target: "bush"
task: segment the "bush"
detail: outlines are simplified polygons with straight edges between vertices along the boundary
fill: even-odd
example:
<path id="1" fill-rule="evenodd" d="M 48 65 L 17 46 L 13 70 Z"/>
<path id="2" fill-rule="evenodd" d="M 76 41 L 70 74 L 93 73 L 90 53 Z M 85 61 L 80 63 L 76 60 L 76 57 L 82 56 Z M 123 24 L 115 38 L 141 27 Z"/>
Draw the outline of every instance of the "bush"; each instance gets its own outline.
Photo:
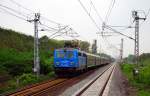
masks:
<path id="1" fill-rule="evenodd" d="M 53 72 L 51 72 L 49 73 L 48 74 L 49 77 L 54 77 L 55 75 L 55 73 Z"/>
<path id="2" fill-rule="evenodd" d="M 139 83 L 142 83 L 147 85 L 150 85 L 150 65 L 146 66 L 145 66 L 140 70 L 139 77 L 139 81 L 138 79 Z"/>
<path id="3" fill-rule="evenodd" d="M 134 77 L 132 71 L 134 67 L 134 65 L 132 64 L 122 64 L 121 67 L 124 74 L 128 77 L 129 81 L 131 84 L 132 85 L 136 88 L 137 88 L 138 92 L 138 96 L 150 96 L 150 86 L 149 88 L 150 84 L 150 59 L 148 58 L 145 59 L 144 57 L 142 64 L 143 63 L 144 66 L 142 67 L 140 67 L 139 74 L 136 78 Z"/>
<path id="4" fill-rule="evenodd" d="M 49 51 L 47 52 L 43 52 L 39 53 L 42 54 L 40 56 L 42 57 L 40 57 L 41 71 L 42 74 L 48 74 L 48 73 L 53 71 L 53 58 L 52 53 L 54 52 Z"/>
<path id="5" fill-rule="evenodd" d="M 150 96 L 150 91 L 142 90 L 141 89 L 138 93 L 138 96 Z"/>
<path id="6" fill-rule="evenodd" d="M 28 73 L 32 71 L 32 67 L 33 59 L 32 61 L 33 55 L 32 57 L 32 52 L 17 52 L 16 50 L 12 49 L 2 49 L 1 47 L 0 52 L 0 60 L 1 68 L 2 66 L 4 70 L 5 69 L 10 75 L 15 76 L 20 75 L 24 73 Z"/>
<path id="7" fill-rule="evenodd" d="M 34 75 L 30 73 L 26 74 L 24 74 L 19 77 L 19 81 L 21 82 L 18 82 L 22 85 L 25 85 L 37 82 L 38 79 L 37 79 L 36 75 Z"/>
<path id="8" fill-rule="evenodd" d="M 129 81 L 132 81 L 133 79 L 133 72 L 132 74 L 134 66 L 133 64 L 123 64 L 122 63 L 121 68 L 124 74 L 128 77 Z"/>

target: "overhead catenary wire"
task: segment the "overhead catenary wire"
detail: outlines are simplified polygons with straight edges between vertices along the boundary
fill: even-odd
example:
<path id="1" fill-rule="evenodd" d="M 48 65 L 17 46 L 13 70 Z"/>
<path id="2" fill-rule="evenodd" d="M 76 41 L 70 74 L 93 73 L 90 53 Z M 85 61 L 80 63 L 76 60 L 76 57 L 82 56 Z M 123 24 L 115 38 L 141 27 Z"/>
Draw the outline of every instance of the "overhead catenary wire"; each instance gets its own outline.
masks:
<path id="1" fill-rule="evenodd" d="M 117 50 L 119 50 L 115 45 L 110 43 L 106 36 L 107 35 L 102 34 L 102 38 L 104 41 L 106 45 L 107 43 L 109 47 L 110 45 L 111 49 L 113 47 Z"/>
<path id="2" fill-rule="evenodd" d="M 58 29 L 50 27 L 47 25 L 41 23 L 40 25 L 45 27 L 49 29 L 55 30 L 59 30 Z"/>
<path id="3" fill-rule="evenodd" d="M 63 24 L 56 22 L 47 18 L 43 16 L 41 16 L 41 19 L 44 19 L 49 22 L 52 23 L 59 25 L 63 25 Z"/>
<path id="4" fill-rule="evenodd" d="M 108 21 L 108 17 L 109 17 L 113 7 L 114 7 L 115 1 L 116 0 L 112 0 L 112 1 L 109 8 L 107 13 L 105 19 L 104 23 L 106 24 Z M 118 31 L 117 31 L 109 26 L 105 25 L 105 29 L 106 28 L 113 31 L 114 32 L 124 36 L 130 39 L 135 40 L 135 39 L 122 33 Z M 132 27 L 133 22 L 132 21 L 131 26 L 129 26 L 123 29 L 122 32 L 124 30 L 125 31 L 127 29 Z M 103 35 L 102 33 L 102 37 L 103 37 L 106 39 L 105 35 L 104 37 Z M 102 32 L 103 34 L 103 31 Z M 108 43 L 109 43 L 109 42 L 108 41 Z"/>
<path id="5" fill-rule="evenodd" d="M 25 19 L 25 16 L 26 18 L 29 18 L 29 17 L 27 17 L 27 14 L 25 15 L 25 13 L 22 13 L 16 10 L 1 4 L 0 4 L 0 7 L 3 7 L 3 8 L 0 8 L 9 14 L 12 15 L 20 19 L 30 22 L 30 20 Z M 52 29 L 52 30 L 59 30 L 48 26 L 47 25 L 43 24 L 42 23 L 39 25 L 44 26 L 50 29 Z M 21 16 L 18 16 L 18 15 L 21 15 Z M 8 12 L 7 10 L 9 10 Z M 11 12 L 9 12 L 10 10 Z M 18 15 L 15 14 L 18 14 Z M 6 9 L 8 9 L 6 10 Z M 14 14 L 14 13 L 16 13 Z M 4 9 L 5 8 L 5 9 Z M 13 12 L 13 13 L 12 12 Z M 31 18 L 31 17 L 30 17 Z"/>
<path id="6" fill-rule="evenodd" d="M 10 12 L 7 10 L 3 8 L 0 8 L 1 10 L 7 14 L 14 16 L 22 20 L 27 21 L 26 19 L 15 14 L 11 12 Z"/>
<path id="7" fill-rule="evenodd" d="M 105 26 L 108 20 L 108 16 L 109 17 L 113 7 L 114 7 L 115 3 L 115 0 L 112 0 L 110 4 L 109 8 L 106 15 L 104 23 L 105 23 Z M 130 38 L 131 40 L 131 37 L 123 34 L 122 33 L 117 31 L 110 27 L 124 27 L 122 26 L 113 26 L 107 25 L 107 29 L 108 28 L 116 33 L 120 33 L 119 34 Z M 134 22 L 131 22 L 131 24 L 125 28 L 121 30 L 123 31 L 122 32 L 130 28 L 132 28 L 132 26 Z M 106 26 L 105 27 L 106 29 Z M 132 39 L 133 39 L 133 38 L 132 37 Z"/>
<path id="8" fill-rule="evenodd" d="M 16 5 L 20 7 L 33 13 L 35 13 L 35 12 L 25 7 L 17 2 L 13 0 L 8 0 L 10 1 Z"/>
<path id="9" fill-rule="evenodd" d="M 79 2 L 81 6 L 90 18 L 91 20 L 98 30 L 101 30 L 99 26 L 97 24 L 93 18 L 92 16 L 91 18 L 91 16 L 83 4 L 80 0 L 77 1 Z"/>
<path id="10" fill-rule="evenodd" d="M 34 11 L 29 9 L 30 8 L 27 8 L 14 0 L 8 0 L 10 1 L 16 5 L 32 13 L 36 13 Z M 42 19 L 44 19 L 49 22 L 59 25 L 64 25 L 62 24 L 61 24 L 52 20 L 49 19 L 43 16 L 39 17 Z"/>
<path id="11" fill-rule="evenodd" d="M 30 21 L 32 21 L 27 19 L 27 14 L 20 12 L 14 9 L 4 5 L 0 4 L 0 9 L 4 11 L 3 12 L 7 13 L 8 14 L 16 17 L 20 19 L 31 23 Z M 39 27 L 43 27 L 41 26 L 46 27 L 46 30 L 43 29 L 43 28 L 40 30 L 38 31 L 49 31 L 47 32 L 52 31 L 54 32 L 59 30 L 59 28 L 54 28 L 44 24 L 40 22 Z M 60 27 L 64 27 L 60 29 L 62 30 L 63 29 L 64 29 L 65 26 L 64 25 Z M 31 18 L 31 17 L 30 16 L 30 18 Z M 46 19 L 46 18 L 45 17 L 45 19 Z M 48 20 L 48 19 L 47 18 L 47 20 Z M 50 20 L 49 19 L 49 21 L 50 21 Z M 53 21 L 53 23 L 54 23 L 54 22 Z M 58 23 L 57 24 L 58 26 Z M 60 25 L 60 24 L 59 23 L 59 25 Z"/>
<path id="12" fill-rule="evenodd" d="M 101 21 L 103 22 L 102 18 L 99 14 L 99 13 L 96 8 L 92 1 L 90 0 L 91 3 L 96 13 Z M 106 44 L 113 46 L 117 49 L 114 45 L 110 44 L 110 43 L 106 38 L 104 35 L 102 35 L 103 39 L 108 43 Z M 115 2 L 114 0 L 112 7 L 113 8 Z M 113 9 L 108 10 L 111 11 Z M 110 13 L 109 14 L 110 16 Z"/>
<path id="13" fill-rule="evenodd" d="M 49 38 L 50 38 L 58 33 L 66 28 L 67 26 L 63 28 L 58 30 L 58 31 L 50 35 Z"/>
<path id="14" fill-rule="evenodd" d="M 14 0 L 8 0 L 10 1 L 14 4 L 20 7 L 20 8 L 24 8 L 22 9 L 29 11 L 31 13 L 37 13 L 35 12 L 34 11 L 29 9 L 30 8 L 27 8 Z M 45 20 L 51 23 L 57 24 L 57 25 L 61 23 L 59 23 L 54 21 L 47 18 L 43 16 L 41 16 L 41 19 Z M 17 10 L 10 8 L 10 10 L 15 11 L 27 17 L 30 19 L 31 19 L 31 17 L 29 18 L 29 14 L 23 14 L 23 12 L 18 12 Z M 5 5 L 4 7 L 6 7 Z M 63 25 L 62 23 L 61 25 Z M 8 8 L 9 8 L 9 7 L 8 6 Z"/>
<path id="15" fill-rule="evenodd" d="M 102 35 L 102 39 L 103 37 L 104 41 L 106 41 L 106 42 L 109 46 L 113 46 L 114 48 L 118 50 L 118 48 L 112 44 L 110 44 L 110 43 L 106 38 L 106 36 Z M 103 23 L 103 20 L 101 16 L 100 17 L 99 13 L 96 8 L 92 1 L 90 0 L 93 7 L 99 18 Z"/>
<path id="16" fill-rule="evenodd" d="M 32 13 L 36 13 L 35 12 L 31 10 L 28 8 L 27 8 L 14 0 L 8 0 L 10 1 L 14 4 L 20 7 L 20 8 L 24 8 L 23 9 L 28 11 Z M 66 26 L 64 25 L 49 19 L 43 16 L 40 17 L 42 18 L 40 19 L 45 20 L 52 23 L 56 24 L 58 26 L 59 25 L 60 27 L 60 25 L 64 27 Z M 39 27 L 42 26 L 47 27 L 45 28 L 49 28 L 45 31 L 55 31 L 60 30 L 57 28 L 53 28 L 46 25 L 42 23 L 41 22 Z M 14 12 L 18 14 L 23 16 L 28 17 L 28 14 L 23 13 L 16 10 L 8 7 L 6 6 L 4 6 L 8 9 L 9 9 Z M 16 17 L 21 18 L 23 17 L 20 17 L 16 15 L 15 14 Z M 44 29 L 40 29 L 43 31 L 44 31 Z M 26 20 L 26 21 L 28 20 L 24 19 L 22 20 Z M 30 16 L 30 18 L 31 18 L 31 17 Z M 50 29 L 51 30 L 49 30 L 49 29 Z"/>
<path id="17" fill-rule="evenodd" d="M 29 15 L 25 13 L 21 12 L 19 12 L 19 11 L 4 5 L 0 4 L 0 9 L 4 12 L 8 14 L 16 17 L 20 19 L 31 23 L 32 19 L 31 18 L 33 17 L 29 17 Z M 59 30 L 60 31 L 64 30 L 66 27 L 66 26 L 57 22 L 51 20 L 43 16 L 40 17 L 42 18 L 40 19 L 45 20 L 52 23 L 56 24 L 56 25 L 61 27 L 59 28 L 54 28 L 44 24 L 40 22 L 39 23 L 39 27 L 41 27 L 42 29 L 38 31 L 45 31 L 45 28 L 44 30 L 43 27 L 46 27 L 47 28 L 46 31 L 53 31 L 54 32 Z M 13 0 L 10 0 L 11 2 L 20 7 L 33 13 L 35 13 L 35 12 L 25 7 L 18 3 Z M 73 38 L 76 39 L 76 37 L 72 35 L 73 36 L 68 36 Z M 61 36 L 62 33 L 58 35 L 59 36 Z M 58 33 L 57 31 L 55 34 Z M 77 32 L 76 34 L 78 34 Z"/>
<path id="18" fill-rule="evenodd" d="M 95 26 L 96 26 L 99 31 L 101 31 L 101 30 L 98 26 L 94 20 L 91 16 L 92 15 L 89 15 L 87 10 L 84 6 L 82 2 L 79 0 L 78 1 L 84 10 L 93 22 Z"/>
<path id="19" fill-rule="evenodd" d="M 4 5 L 0 4 L 0 7 L 2 7 L 15 13 L 24 17 L 25 17 L 29 18 L 28 14 L 22 13 L 14 9 Z"/>
<path id="20" fill-rule="evenodd" d="M 52 28 L 46 25 L 47 28 L 54 30 L 56 30 L 58 29 Z M 28 15 L 21 14 L 19 15 L 27 17 L 26 16 Z M 94 19 L 93 19 L 96 25 L 98 26 L 95 21 Z M 44 24 L 40 24 L 42 25 L 46 26 Z M 19 12 L 16 13 L 19 14 L 21 12 L 17 13 Z M 100 30 L 99 26 L 98 29 Z M 25 19 L 24 19 L 24 20 L 28 21 Z M 15 0 L 10 0 L 13 1 Z M 17 5 L 20 6 L 22 5 Z M 94 6 L 93 8 L 95 8 Z M 79 1 L 80 1 L 81 0 L 79 0 Z M 21 18 L 22 18 L 23 17 L 21 17 Z M 54 23 L 54 22 L 53 21 L 53 23 Z"/>
<path id="21" fill-rule="evenodd" d="M 61 35 L 65 34 L 65 32 L 61 32 L 63 33 L 53 36 L 49 36 L 50 39 L 54 39 L 56 37 L 63 36 Z"/>
<path id="22" fill-rule="evenodd" d="M 24 10 L 26 10 L 32 13 L 36 13 L 33 11 L 23 6 L 23 5 L 20 4 L 21 4 L 15 1 L 15 0 L 8 0 L 14 4 L 20 7 L 20 8 L 23 8 Z M 24 14 L 23 13 L 16 10 L 3 5 L 0 5 L 2 7 L 6 8 L 18 14 L 27 17 L 28 15 L 27 14 Z M 59 29 L 50 27 L 42 23 L 41 22 L 39 27 L 43 26 L 49 29 L 46 29 L 46 31 L 53 31 L 54 32 L 54 31 L 58 31 Z M 43 16 L 41 16 L 41 19 L 43 19 L 49 22 L 51 22 L 51 23 L 57 24 L 57 25 L 62 25 L 63 27 L 65 27 L 63 24 L 60 24 L 60 23 L 53 21 Z M 30 20 L 27 20 L 22 17 L 20 17 L 6 10 L 3 9 L 5 12 L 7 12 L 8 14 L 12 15 L 20 19 L 25 20 L 29 22 Z M 45 29 L 42 28 L 40 31 L 45 31 Z M 65 28 L 63 28 L 61 30 Z M 49 30 L 50 29 L 50 30 Z M 57 32 L 56 32 L 57 33 Z"/>
<path id="23" fill-rule="evenodd" d="M 86 8 L 84 7 L 83 3 L 79 0 L 78 1 L 84 10 L 90 18 L 99 31 L 101 31 L 101 30 L 98 26 L 94 20 L 88 12 Z M 112 46 L 112 43 L 111 45 L 107 39 L 106 41 L 106 38 L 102 36 L 103 38 L 109 46 Z M 93 3 L 93 7 L 97 14 L 98 15 L 99 14 L 98 11 L 97 11 L 95 6 L 94 5 Z M 114 4 L 113 5 L 114 7 Z M 111 11 L 111 10 L 110 9 L 110 11 Z M 109 14 L 110 14 L 110 13 L 109 12 Z M 107 18 L 108 18 L 108 17 L 107 16 Z M 116 49 L 117 49 L 117 48 L 116 47 Z"/>
<path id="24" fill-rule="evenodd" d="M 79 2 L 81 6 L 90 18 L 96 28 L 100 31 L 101 31 L 100 27 L 98 26 L 96 22 L 87 10 L 83 4 L 80 0 L 77 1 Z M 101 17 L 96 8 L 92 1 L 90 0 L 92 6 L 94 10 L 98 16 L 101 21 L 103 21 L 102 17 Z M 91 9 L 90 8 L 90 10 L 91 10 Z"/>
<path id="25" fill-rule="evenodd" d="M 93 18 L 92 16 L 91 18 L 91 16 L 88 12 L 84 5 L 83 4 L 80 0 L 77 1 L 79 2 L 81 6 L 90 18 L 91 19 L 93 23 L 100 32 L 101 30 Z M 95 6 L 94 8 L 96 9 Z"/>
<path id="26" fill-rule="evenodd" d="M 148 11 L 146 15 L 145 13 L 145 18 L 147 19 L 150 13 L 150 7 Z M 142 21 L 140 25 L 138 26 L 141 27 L 142 26 L 145 21 L 146 20 Z"/>
<path id="27" fill-rule="evenodd" d="M 103 23 L 103 20 L 96 8 L 92 1 L 93 0 L 90 0 L 92 6 L 99 18 Z"/>
<path id="28" fill-rule="evenodd" d="M 150 7 L 146 15 L 146 19 L 150 13 Z"/>
<path id="29" fill-rule="evenodd" d="M 106 16 L 104 22 L 107 23 L 112 10 L 115 4 L 115 0 L 112 0 L 109 6 L 109 8 L 106 14 Z"/>

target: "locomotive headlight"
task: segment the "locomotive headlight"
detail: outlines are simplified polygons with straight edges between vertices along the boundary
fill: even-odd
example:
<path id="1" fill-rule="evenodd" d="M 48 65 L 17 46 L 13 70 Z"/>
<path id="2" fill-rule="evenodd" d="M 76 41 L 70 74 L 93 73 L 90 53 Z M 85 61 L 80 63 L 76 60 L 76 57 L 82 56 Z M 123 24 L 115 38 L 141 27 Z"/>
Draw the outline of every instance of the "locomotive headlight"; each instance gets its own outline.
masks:
<path id="1" fill-rule="evenodd" d="M 56 62 L 56 65 L 59 65 L 60 63 L 61 62 Z"/>
<path id="2" fill-rule="evenodd" d="M 70 62 L 71 65 L 75 64 L 73 63 L 75 62 Z"/>

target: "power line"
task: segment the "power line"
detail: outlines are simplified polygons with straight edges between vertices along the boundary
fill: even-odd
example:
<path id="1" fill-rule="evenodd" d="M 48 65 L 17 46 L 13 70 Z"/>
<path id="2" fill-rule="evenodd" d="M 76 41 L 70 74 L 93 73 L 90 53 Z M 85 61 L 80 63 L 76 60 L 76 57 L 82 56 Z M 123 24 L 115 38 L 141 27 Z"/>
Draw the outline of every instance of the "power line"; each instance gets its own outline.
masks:
<path id="1" fill-rule="evenodd" d="M 115 0 L 112 0 L 110 4 L 109 8 L 106 14 L 105 21 L 104 20 L 105 24 L 107 22 L 111 12 L 113 7 L 115 3 Z"/>
<path id="2" fill-rule="evenodd" d="M 119 50 L 115 45 L 110 43 L 108 39 L 107 40 L 106 36 L 103 36 L 103 38 L 106 42 L 108 45 L 109 46 L 115 48 L 117 50 Z"/>
<path id="3" fill-rule="evenodd" d="M 78 1 L 84 10 L 93 22 L 95 26 L 99 29 L 99 32 L 101 30 L 98 26 L 94 20 L 91 16 L 92 15 L 89 15 L 87 10 L 84 6 L 82 2 L 79 0 Z M 103 38 L 108 44 L 109 45 L 113 46 L 117 49 L 114 45 L 110 44 L 108 40 L 105 40 L 107 39 L 102 36 Z M 93 7 L 97 13 L 98 16 L 98 12 L 95 7 L 93 3 Z M 99 14 L 99 16 L 100 16 L 100 15 Z"/>
<path id="4" fill-rule="evenodd" d="M 106 36 L 102 35 L 102 39 L 103 37 L 104 41 L 106 41 L 106 42 L 109 46 L 113 46 L 114 48 L 118 50 L 118 48 L 112 44 L 110 44 L 110 43 L 106 38 Z M 101 17 L 96 9 L 96 8 L 91 0 L 90 0 L 93 7 L 99 18 L 103 23 L 103 21 Z M 111 11 L 114 5 L 115 1 L 115 0 L 114 1 L 112 7 L 109 11 Z M 108 15 L 107 18 L 109 17 Z M 109 12 L 109 14 L 110 14 L 110 13 Z M 106 19 L 106 18 L 105 17 L 105 19 Z"/>
<path id="5" fill-rule="evenodd" d="M 7 7 L 7 6 L 0 4 L 0 7 L 2 7 L 1 9 L 8 14 L 16 17 L 22 20 L 24 20 L 29 22 L 32 22 L 31 21 L 24 18 L 24 17 L 27 17 L 27 15 L 25 15 L 25 13 L 24 14 L 14 9 Z M 41 22 L 39 22 L 40 23 L 40 26 L 43 26 L 51 30 L 51 31 L 58 31 L 59 29 L 56 28 L 53 28 L 47 25 L 43 24 Z M 50 21 L 50 20 L 44 17 L 42 17 Z M 51 22 L 56 23 L 57 22 L 51 21 Z M 45 29 L 43 29 L 41 31 L 45 31 Z M 18 16 L 18 15 L 21 15 L 21 16 Z M 60 23 L 57 23 L 57 25 Z M 61 30 L 65 28 L 62 28 Z M 11 11 L 10 13 L 9 11 Z M 18 15 L 16 15 L 17 13 Z M 5 8 L 5 9 L 4 8 Z M 6 9 L 7 9 L 7 10 Z M 8 10 L 9 10 L 9 11 Z M 12 12 L 13 12 L 13 13 Z M 15 14 L 14 13 L 15 13 Z M 22 16 L 23 16 L 23 17 Z M 64 26 L 65 27 L 65 26 Z M 49 30 L 48 31 L 49 31 Z"/>
<path id="6" fill-rule="evenodd" d="M 0 5 L 0 6 L 4 8 L 13 12 L 19 15 L 29 18 L 32 18 L 27 15 L 28 14 L 22 13 L 14 9 L 1 4 Z"/>
<path id="7" fill-rule="evenodd" d="M 114 32 L 126 37 L 130 39 L 135 40 L 135 39 L 122 33 L 117 31 L 117 30 L 114 29 L 106 25 L 105 28 L 106 28 L 113 31 Z"/>
<path id="8" fill-rule="evenodd" d="M 27 17 L 28 15 L 24 13 L 22 13 L 16 10 L 1 4 L 0 5 L 0 9 L 7 13 L 8 14 L 16 17 L 22 20 L 23 20 L 27 21 L 31 23 L 33 21 L 25 19 L 24 17 Z M 53 28 L 44 24 L 42 24 L 39 20 L 40 26 L 43 26 L 51 30 L 52 31 L 58 31 L 59 29 L 55 28 Z M 52 23 L 54 23 L 60 26 L 61 27 L 60 25 L 61 24 L 54 21 L 50 20 L 45 17 L 42 17 L 42 19 L 44 19 Z M 21 6 L 22 6 L 22 8 L 26 9 L 27 10 L 31 11 L 31 10 L 26 8 L 21 5 L 13 0 L 10 0 L 16 4 L 16 5 Z M 60 29 L 62 31 L 63 30 L 67 27 L 65 26 L 61 26 L 64 27 Z M 40 31 L 45 31 L 45 29 L 41 29 Z M 21 16 L 18 16 L 19 14 Z M 16 15 L 17 13 L 18 15 Z M 2 7 L 2 8 L 1 9 L 1 7 Z M 5 8 L 5 9 L 4 10 L 4 8 Z M 7 9 L 7 10 L 6 11 L 6 9 Z M 9 11 L 8 12 L 8 10 L 9 10 Z M 10 11 L 12 12 L 9 12 Z M 32 10 L 32 12 L 33 12 L 33 11 Z M 14 15 L 14 13 L 15 13 L 15 14 Z M 49 30 L 48 29 L 48 31 L 49 31 Z M 57 33 L 58 32 L 56 32 L 56 33 Z"/>
<path id="9" fill-rule="evenodd" d="M 97 28 L 97 29 L 101 30 L 95 21 L 88 12 L 84 5 L 83 4 L 80 0 L 78 0 L 78 1 L 84 10 L 90 18 L 94 24 Z"/>
<path id="10" fill-rule="evenodd" d="M 10 1 L 16 5 L 20 7 L 33 13 L 35 13 L 35 12 L 27 8 L 13 0 L 8 0 Z"/>
<path id="11" fill-rule="evenodd" d="M 35 13 L 35 12 L 25 7 L 17 2 L 13 0 L 8 0 L 10 1 L 16 5 L 20 7 L 33 13 Z M 49 22 L 59 25 L 60 24 L 61 25 L 63 25 L 59 23 L 49 19 L 43 16 L 41 16 L 41 19 L 44 19 Z"/>
<path id="12" fill-rule="evenodd" d="M 146 15 L 146 19 L 150 13 L 150 9 L 149 9 Z"/>
<path id="13" fill-rule="evenodd" d="M 145 17 L 147 20 L 147 16 L 148 17 L 150 13 L 150 8 L 147 13 L 146 15 L 145 13 Z M 142 21 L 140 25 L 138 26 L 141 27 L 142 26 L 145 21 L 146 20 Z"/>
<path id="14" fill-rule="evenodd" d="M 51 20 L 45 17 L 41 16 L 41 19 L 44 19 L 49 22 L 59 25 L 64 25 L 57 22 Z"/>
<path id="15" fill-rule="evenodd" d="M 24 18 L 19 16 L 18 16 L 6 10 L 6 9 L 0 8 L 0 9 L 4 10 L 2 11 L 5 12 L 10 15 L 14 16 L 22 20 L 28 21 Z"/>
<path id="16" fill-rule="evenodd" d="M 91 4 L 93 7 L 100 20 L 103 22 L 102 18 L 99 14 L 95 6 L 91 0 L 90 0 Z M 103 34 L 102 36 L 104 40 L 105 42 L 106 40 L 106 43 L 110 46 L 112 46 L 112 44 L 110 44 L 110 43 Z M 115 48 L 116 48 L 116 47 L 115 46 Z"/>
<path id="17" fill-rule="evenodd" d="M 102 37 L 104 40 L 105 42 L 106 40 L 106 42 L 109 46 L 113 46 L 114 48 L 118 50 L 118 48 L 111 44 L 110 43 L 103 34 Z M 99 18 L 99 19 L 103 22 L 102 18 L 99 14 L 96 8 L 91 0 L 90 0 L 93 7 Z M 114 7 L 114 3 L 115 3 L 114 1 L 113 5 Z M 110 9 L 110 11 L 111 11 L 111 10 Z M 110 14 L 110 13 L 109 12 L 109 14 Z"/>
<path id="18" fill-rule="evenodd" d="M 48 28 L 54 30 L 58 30 L 58 29 L 53 28 L 41 23 L 40 25 Z"/>
<path id="19" fill-rule="evenodd" d="M 105 21 L 103 22 L 107 23 L 108 21 L 108 19 L 113 8 L 115 3 L 115 0 L 112 0 L 110 4 L 109 8 L 106 14 Z"/>
<path id="20" fill-rule="evenodd" d="M 93 7 L 93 8 L 101 21 L 103 22 L 103 20 L 96 8 L 92 1 L 93 0 L 90 0 L 91 4 Z"/>
<path id="21" fill-rule="evenodd" d="M 66 25 L 65 27 L 61 29 L 60 27 L 59 30 L 56 32 L 50 35 L 49 37 L 51 37 L 58 33 L 68 27 Z"/>

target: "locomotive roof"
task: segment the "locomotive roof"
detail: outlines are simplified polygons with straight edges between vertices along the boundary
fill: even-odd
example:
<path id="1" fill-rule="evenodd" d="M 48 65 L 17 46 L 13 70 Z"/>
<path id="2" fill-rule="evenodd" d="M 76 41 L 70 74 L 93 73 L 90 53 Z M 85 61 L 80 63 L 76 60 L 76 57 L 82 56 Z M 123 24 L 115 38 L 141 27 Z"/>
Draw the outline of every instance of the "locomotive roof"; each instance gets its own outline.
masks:
<path id="1" fill-rule="evenodd" d="M 59 48 L 57 49 L 54 50 L 77 50 L 79 49 L 71 48 Z"/>
<path id="2" fill-rule="evenodd" d="M 78 50 L 78 52 L 83 53 L 87 55 L 97 57 L 104 58 L 105 59 L 107 57 L 102 57 L 98 55 L 93 54 L 85 52 L 86 51 L 82 51 L 78 49 L 74 48 L 59 48 L 54 50 L 65 50 L 63 49 L 70 50 Z"/>

